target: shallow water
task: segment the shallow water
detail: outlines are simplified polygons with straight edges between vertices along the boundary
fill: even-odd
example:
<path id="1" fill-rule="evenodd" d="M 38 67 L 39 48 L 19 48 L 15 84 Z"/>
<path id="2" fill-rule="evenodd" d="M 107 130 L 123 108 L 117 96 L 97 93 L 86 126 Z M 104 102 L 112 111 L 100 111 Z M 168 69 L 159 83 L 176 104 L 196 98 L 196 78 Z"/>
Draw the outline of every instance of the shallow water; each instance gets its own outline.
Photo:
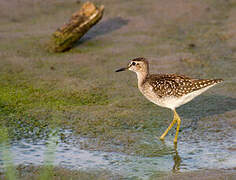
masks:
<path id="1" fill-rule="evenodd" d="M 194 139 L 182 142 L 179 143 L 177 148 L 174 147 L 172 141 L 168 139 L 160 145 L 171 149 L 169 152 L 160 152 L 159 157 L 146 157 L 134 155 L 135 156 L 113 152 L 93 151 L 80 149 L 80 144 L 84 139 L 81 138 L 78 143 L 78 137 L 74 136 L 70 130 L 63 131 L 69 141 L 64 142 L 60 140 L 57 141 L 54 165 L 75 170 L 83 170 L 87 171 L 92 170 L 109 170 L 114 174 L 118 174 L 128 178 L 135 177 L 146 179 L 154 174 L 157 175 L 161 175 L 169 172 L 198 170 L 201 169 L 219 169 L 223 168 L 226 169 L 236 167 L 236 151 L 230 150 L 235 148 L 236 142 L 235 136 L 224 141 L 217 141 L 210 142 L 206 140 L 202 140 L 198 141 Z M 19 164 L 30 165 L 42 165 L 44 160 L 44 156 L 47 149 L 45 140 L 33 142 L 29 139 L 24 139 L 12 143 L 11 150 L 14 162 L 17 166 Z M 0 161 L 1 168 L 3 168 L 3 162 Z"/>

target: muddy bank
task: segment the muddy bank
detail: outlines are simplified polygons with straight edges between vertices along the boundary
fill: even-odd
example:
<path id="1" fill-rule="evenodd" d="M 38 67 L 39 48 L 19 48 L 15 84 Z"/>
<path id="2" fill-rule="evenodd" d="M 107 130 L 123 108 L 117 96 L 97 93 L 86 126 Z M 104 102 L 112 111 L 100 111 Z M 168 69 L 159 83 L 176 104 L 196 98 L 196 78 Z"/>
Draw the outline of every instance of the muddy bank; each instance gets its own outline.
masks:
<path id="1" fill-rule="evenodd" d="M 82 171 L 74 171 L 62 168 L 58 168 L 56 167 L 49 171 L 48 170 L 47 178 L 54 180 L 65 180 L 70 179 L 75 180 L 79 179 L 84 180 L 113 180 L 136 179 L 142 179 L 138 177 L 130 178 L 128 178 L 124 177 L 118 174 L 112 174 L 111 172 L 104 170 L 99 170 L 101 171 L 95 170 L 90 172 Z M 196 180 L 200 179 L 203 180 L 220 180 L 224 179 L 231 180 L 235 179 L 236 177 L 235 169 L 231 169 L 227 170 L 203 170 L 187 172 L 177 173 L 166 173 L 155 175 L 156 174 L 153 175 L 148 179 L 153 180 L 157 179 L 164 180 L 187 180 L 191 179 Z M 42 166 L 29 166 L 21 165 L 17 167 L 17 172 L 19 180 L 34 180 L 38 179 L 43 175 L 41 175 L 44 169 Z M 0 174 L 0 178 L 4 180 L 7 178 L 2 174 Z"/>
<path id="2" fill-rule="evenodd" d="M 50 133 L 50 128 L 55 126 L 64 127 L 69 127 L 82 136 L 96 138 L 85 143 L 85 148 L 124 152 L 131 154 L 136 150 L 140 152 L 146 145 L 151 152 L 153 147 L 139 142 L 154 136 L 160 136 L 171 120 L 172 116 L 171 111 L 153 105 L 142 97 L 137 88 L 136 76 L 128 71 L 118 76 L 113 71 L 118 67 L 125 65 L 130 58 L 141 56 L 145 56 L 150 59 L 151 71 L 158 73 L 179 73 L 198 78 L 221 78 L 226 79 L 224 83 L 205 93 L 206 97 L 200 97 L 191 103 L 178 109 L 183 119 L 182 128 L 190 131 L 196 128 L 196 124 L 205 126 L 204 119 L 211 123 L 217 115 L 221 115 L 222 129 L 230 120 L 233 124 L 236 119 L 227 114 L 235 115 L 235 81 L 233 75 L 235 64 L 235 50 L 232 40 L 235 32 L 231 30 L 234 26 L 233 21 L 234 1 L 205 1 L 173 2 L 149 1 L 145 2 L 139 1 L 134 5 L 131 1 L 127 2 L 113 2 L 104 0 L 95 2 L 105 5 L 108 9 L 102 21 L 90 31 L 84 37 L 72 51 L 62 54 L 52 54 L 43 50 L 44 45 L 54 30 L 61 24 L 66 21 L 79 6 L 74 0 L 58 2 L 42 1 L 33 2 L 25 0 L 19 5 L 18 1 L 1 1 L 1 34 L 0 51 L 1 63 L 0 70 L 1 76 L 0 85 L 0 105 L 1 109 L 0 120 L 2 124 L 8 127 L 11 135 L 18 138 L 35 136 L 35 139 L 45 137 Z M 9 14 L 6 9 L 13 9 L 19 6 L 13 13 Z M 113 145 L 120 145 L 118 150 Z M 151 145 L 154 140 L 150 139 Z"/>
<path id="3" fill-rule="evenodd" d="M 177 171 L 189 171 L 207 169 L 235 168 L 236 116 L 236 80 L 234 75 L 236 66 L 235 27 L 235 2 L 222 0 L 178 1 L 155 1 L 149 0 L 125 1 L 97 0 L 96 4 L 104 4 L 107 10 L 104 15 L 104 19 L 85 35 L 75 48 L 64 54 L 55 54 L 44 51 L 44 46 L 51 34 L 60 25 L 67 21 L 71 14 L 79 8 L 79 4 L 73 0 L 61 1 L 38 1 L 24 0 L 20 2 L 16 0 L 9 1 L 3 0 L 0 4 L 0 78 L 0 125 L 8 128 L 12 146 L 17 148 L 19 155 L 27 147 L 34 152 L 34 146 L 44 141 L 40 146 L 44 146 L 53 128 L 73 130 L 79 142 L 80 150 L 96 152 L 120 154 L 131 157 L 132 173 L 136 170 L 138 158 L 144 164 L 150 164 L 147 177 L 151 176 L 162 167 L 159 163 L 166 164 L 165 168 L 169 173 L 175 167 Z M 179 135 L 179 145 L 176 152 L 172 142 L 174 133 L 174 127 L 163 144 L 157 139 L 171 122 L 172 116 L 171 111 L 156 106 L 145 99 L 138 90 L 135 74 L 128 72 L 117 75 L 114 70 L 127 64 L 128 60 L 140 56 L 149 57 L 151 72 L 159 73 L 177 73 L 198 78 L 223 78 L 225 81 L 177 110 L 182 118 L 181 131 Z M 62 140 L 69 139 L 65 133 L 61 132 L 58 137 Z M 122 169 L 126 169 L 129 165 L 124 157 Z M 65 154 L 70 150 L 65 148 L 62 152 L 66 159 L 71 158 Z M 140 175 L 144 175 L 142 166 L 138 166 Z M 34 157 L 32 153 L 26 160 L 30 160 Z M 39 158 L 43 150 L 34 156 Z M 74 152 L 78 152 L 78 148 L 73 148 Z M 114 161 L 119 165 L 120 159 Z M 118 156 L 107 156 L 113 158 Z M 25 141 L 28 146 L 24 146 Z"/>
<path id="4" fill-rule="evenodd" d="M 188 179 L 196 180 L 200 180 L 198 179 L 205 180 L 220 180 L 225 179 L 232 180 L 236 178 L 235 168 L 230 170 L 204 170 L 196 171 L 181 173 L 173 174 L 162 177 L 159 179 L 166 180 L 190 180 Z M 157 179 L 158 177 L 153 176 L 153 177 L 149 179 Z"/>
<path id="5" fill-rule="evenodd" d="M 121 176 L 112 174 L 104 170 L 102 171 L 97 171 L 95 170 L 91 172 L 79 171 L 74 171 L 62 168 L 58 168 L 56 167 L 49 170 L 45 169 L 45 167 L 39 166 L 29 166 L 21 165 L 16 168 L 18 177 L 19 180 L 36 180 L 41 178 L 45 179 L 56 180 L 69 180 L 67 179 L 76 180 L 80 179 L 83 180 L 108 180 L 113 179 L 115 180 L 122 179 Z M 2 174 L 0 174 L 0 178 L 4 180 L 7 180 L 6 176 Z M 46 173 L 47 174 L 43 177 L 42 178 L 42 173 Z"/>

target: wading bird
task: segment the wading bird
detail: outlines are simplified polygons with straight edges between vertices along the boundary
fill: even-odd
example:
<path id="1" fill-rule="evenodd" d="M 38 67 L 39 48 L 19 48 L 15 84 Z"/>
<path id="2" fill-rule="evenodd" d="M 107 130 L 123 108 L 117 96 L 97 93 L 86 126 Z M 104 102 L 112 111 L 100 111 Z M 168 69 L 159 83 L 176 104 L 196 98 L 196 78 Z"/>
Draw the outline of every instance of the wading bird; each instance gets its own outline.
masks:
<path id="1" fill-rule="evenodd" d="M 138 87 L 142 94 L 150 101 L 159 106 L 168 108 L 172 110 L 174 114 L 173 120 L 165 132 L 161 135 L 160 139 L 164 141 L 164 138 L 172 127 L 177 122 L 176 134 L 174 139 L 174 143 L 177 143 L 177 141 L 181 120 L 179 116 L 176 111 L 176 108 L 188 102 L 208 89 L 219 83 L 223 81 L 222 79 L 196 79 L 190 78 L 186 76 L 174 74 L 149 74 L 149 62 L 144 58 L 140 57 L 134 59 L 130 61 L 127 67 L 116 70 L 118 72 L 127 70 L 134 71 L 137 75 L 138 83 Z"/>

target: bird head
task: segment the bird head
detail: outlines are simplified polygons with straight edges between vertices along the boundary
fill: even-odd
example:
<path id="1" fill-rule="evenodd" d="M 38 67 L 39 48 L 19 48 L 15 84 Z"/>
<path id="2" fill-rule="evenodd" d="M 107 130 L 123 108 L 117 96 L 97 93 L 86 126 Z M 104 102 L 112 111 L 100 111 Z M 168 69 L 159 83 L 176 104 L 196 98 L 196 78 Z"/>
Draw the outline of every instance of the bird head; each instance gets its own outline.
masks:
<path id="1" fill-rule="evenodd" d="M 148 73 L 149 67 L 148 62 L 145 58 L 141 57 L 133 59 L 128 63 L 127 67 L 121 68 L 115 71 L 118 72 L 128 70 L 133 71 L 137 73 L 141 72 L 146 73 Z"/>

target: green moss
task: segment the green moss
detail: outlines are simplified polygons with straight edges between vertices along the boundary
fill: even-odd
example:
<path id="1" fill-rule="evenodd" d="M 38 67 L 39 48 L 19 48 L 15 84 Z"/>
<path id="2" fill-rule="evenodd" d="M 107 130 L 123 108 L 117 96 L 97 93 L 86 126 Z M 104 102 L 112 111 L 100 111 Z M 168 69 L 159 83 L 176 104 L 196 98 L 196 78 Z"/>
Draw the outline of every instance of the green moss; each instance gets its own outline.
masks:
<path id="1" fill-rule="evenodd" d="M 69 106 L 74 105 L 78 106 L 83 105 L 94 105 L 105 104 L 108 102 L 107 95 L 103 91 L 98 89 L 94 89 L 90 91 L 75 91 L 68 90 L 54 89 L 48 92 L 47 89 L 39 88 L 35 88 L 29 85 L 23 86 L 6 86 L 8 87 L 0 86 L 0 91 L 1 113 L 9 113 L 15 109 L 22 110 L 37 107 L 45 107 L 58 108 L 61 106 Z"/>
<path id="2" fill-rule="evenodd" d="M 6 82 L 0 84 L 0 121 L 2 125 L 6 125 L 10 129 L 12 136 L 16 138 L 25 137 L 30 137 L 33 133 L 36 137 L 43 136 L 47 137 L 47 135 L 50 131 L 50 126 L 60 125 L 61 121 L 65 118 L 62 114 L 65 110 L 69 112 L 73 109 L 78 107 L 87 106 L 104 105 L 108 103 L 108 97 L 105 91 L 101 89 L 97 88 L 86 90 L 77 91 L 68 89 L 68 90 L 49 87 L 35 87 L 31 84 L 24 83 L 22 84 L 7 84 Z"/>

